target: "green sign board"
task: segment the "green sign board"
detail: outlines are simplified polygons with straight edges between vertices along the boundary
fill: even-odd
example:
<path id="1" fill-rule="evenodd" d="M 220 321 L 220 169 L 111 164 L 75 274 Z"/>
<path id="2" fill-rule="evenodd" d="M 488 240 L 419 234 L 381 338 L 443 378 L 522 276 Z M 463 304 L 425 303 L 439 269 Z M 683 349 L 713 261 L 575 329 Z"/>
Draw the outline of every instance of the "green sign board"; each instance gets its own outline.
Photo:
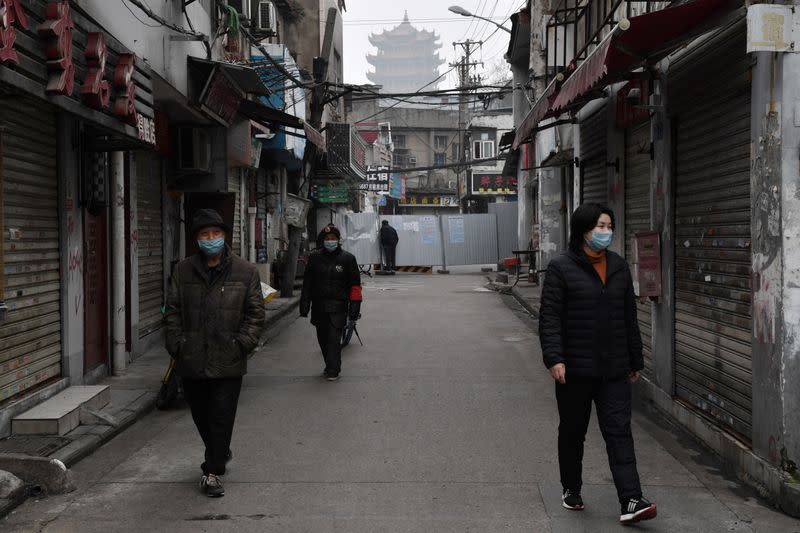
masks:
<path id="1" fill-rule="evenodd" d="M 348 203 L 350 198 L 349 187 L 347 184 L 320 184 L 313 187 L 313 196 L 319 203 Z"/>

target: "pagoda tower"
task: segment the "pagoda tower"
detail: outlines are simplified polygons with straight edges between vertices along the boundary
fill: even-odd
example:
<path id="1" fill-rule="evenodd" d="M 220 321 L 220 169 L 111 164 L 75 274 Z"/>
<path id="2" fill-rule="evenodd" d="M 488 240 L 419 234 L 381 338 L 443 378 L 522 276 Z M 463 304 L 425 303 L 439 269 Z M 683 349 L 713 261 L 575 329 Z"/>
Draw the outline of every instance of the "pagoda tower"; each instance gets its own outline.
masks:
<path id="1" fill-rule="evenodd" d="M 374 72 L 368 72 L 367 77 L 372 83 L 382 86 L 384 92 L 400 93 L 417 91 L 439 76 L 439 68 L 444 62 L 437 52 L 442 46 L 436 33 L 414 28 L 410 23 L 407 11 L 400 25 L 390 30 L 369 36 L 370 43 L 377 48 L 377 54 L 367 54 L 367 61 L 374 67 Z M 438 81 L 425 87 L 426 91 L 435 90 L 438 85 Z"/>

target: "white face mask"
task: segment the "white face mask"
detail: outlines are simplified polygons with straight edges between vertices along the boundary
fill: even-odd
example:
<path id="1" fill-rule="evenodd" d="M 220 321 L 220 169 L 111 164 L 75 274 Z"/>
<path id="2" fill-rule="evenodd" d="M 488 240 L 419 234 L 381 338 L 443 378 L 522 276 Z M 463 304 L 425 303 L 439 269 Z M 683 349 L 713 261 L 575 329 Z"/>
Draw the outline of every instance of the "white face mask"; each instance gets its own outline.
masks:
<path id="1" fill-rule="evenodd" d="M 338 241 L 333 241 L 327 240 L 323 242 L 323 245 L 326 250 L 331 252 L 336 250 L 337 249 L 339 245 Z"/>

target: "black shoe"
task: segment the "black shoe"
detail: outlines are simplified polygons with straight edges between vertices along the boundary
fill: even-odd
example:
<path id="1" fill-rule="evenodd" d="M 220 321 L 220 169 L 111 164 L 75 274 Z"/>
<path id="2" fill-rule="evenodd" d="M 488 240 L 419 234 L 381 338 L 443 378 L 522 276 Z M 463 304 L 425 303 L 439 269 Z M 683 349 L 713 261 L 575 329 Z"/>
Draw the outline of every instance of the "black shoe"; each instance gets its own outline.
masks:
<path id="1" fill-rule="evenodd" d="M 222 497 L 225 493 L 220 477 L 213 474 L 203 475 L 201 479 L 200 486 L 201 490 L 209 497 Z"/>
<path id="2" fill-rule="evenodd" d="M 579 491 L 568 489 L 564 489 L 562 496 L 562 506 L 567 509 L 572 510 L 583 510 L 584 506 L 582 498 Z"/>
<path id="3" fill-rule="evenodd" d="M 647 499 L 643 498 L 632 498 L 621 506 L 620 522 L 623 524 L 631 524 L 657 517 L 657 509 L 656 504 L 649 502 Z"/>
<path id="4" fill-rule="evenodd" d="M 337 381 L 339 380 L 339 376 L 338 374 L 336 375 L 326 375 L 326 380 L 329 381 Z"/>

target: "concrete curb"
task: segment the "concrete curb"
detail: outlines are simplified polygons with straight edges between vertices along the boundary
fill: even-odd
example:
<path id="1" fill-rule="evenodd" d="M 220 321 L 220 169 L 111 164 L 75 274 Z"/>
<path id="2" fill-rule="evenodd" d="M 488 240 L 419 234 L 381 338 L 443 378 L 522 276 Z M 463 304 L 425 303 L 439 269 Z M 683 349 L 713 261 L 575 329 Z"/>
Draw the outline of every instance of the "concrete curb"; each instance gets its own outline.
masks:
<path id="1" fill-rule="evenodd" d="M 91 426 L 87 432 L 45 458 L 18 454 L 0 454 L 0 465 L 3 459 L 16 462 L 19 466 L 10 466 L 3 470 L 21 472 L 42 462 L 59 461 L 68 468 L 90 455 L 103 445 L 123 432 L 155 408 L 157 391 L 147 391 L 113 415 L 119 420 L 117 426 L 103 425 Z M 270 338 L 275 336 L 274 328 L 285 318 L 299 307 L 299 297 L 294 297 L 281 308 L 268 313 L 262 337 L 262 345 Z M 23 490 L 14 498 L 0 499 L 0 519 L 6 516 L 25 501 L 30 494 L 30 490 Z M 49 486 L 57 483 L 58 479 L 38 478 L 32 481 L 19 475 L 29 487 L 35 485 Z"/>
<path id="2" fill-rule="evenodd" d="M 538 319 L 538 309 L 528 300 L 524 297 L 517 287 L 511 287 L 511 293 L 514 297 L 533 317 Z"/>
<path id="3" fill-rule="evenodd" d="M 650 407 L 673 423 L 685 430 L 695 439 L 733 469 L 739 479 L 773 502 L 785 513 L 793 517 L 800 518 L 800 485 L 789 482 L 788 477 L 777 468 L 755 454 L 746 446 L 702 416 L 675 400 L 644 377 L 636 387 L 644 399 L 650 402 Z"/>

